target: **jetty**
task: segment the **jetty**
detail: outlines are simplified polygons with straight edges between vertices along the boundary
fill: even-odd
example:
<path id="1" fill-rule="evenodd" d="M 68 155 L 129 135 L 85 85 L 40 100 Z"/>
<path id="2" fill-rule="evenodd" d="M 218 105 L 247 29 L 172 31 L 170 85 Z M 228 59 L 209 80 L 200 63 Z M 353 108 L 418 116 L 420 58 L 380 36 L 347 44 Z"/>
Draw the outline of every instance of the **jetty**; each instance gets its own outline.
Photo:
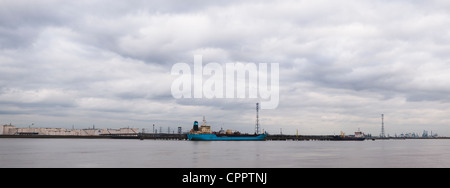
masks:
<path id="1" fill-rule="evenodd" d="M 331 141 L 336 139 L 336 137 L 332 135 L 268 135 L 266 138 L 266 140 L 273 141 L 286 141 L 290 140 L 295 141 Z"/>
<path id="2" fill-rule="evenodd" d="M 47 135 L 31 134 L 9 135 L 0 135 L 0 138 L 62 138 L 73 139 L 77 138 L 81 139 L 85 138 L 86 139 L 129 139 L 152 140 L 187 140 L 187 134 L 183 133 L 184 134 L 175 134 L 153 133 L 119 133 L 115 134 L 111 134 L 89 135 Z M 266 138 L 267 141 L 287 141 L 291 140 L 296 141 L 330 141 L 335 140 L 335 136 L 331 135 L 272 135 L 268 135 Z"/>

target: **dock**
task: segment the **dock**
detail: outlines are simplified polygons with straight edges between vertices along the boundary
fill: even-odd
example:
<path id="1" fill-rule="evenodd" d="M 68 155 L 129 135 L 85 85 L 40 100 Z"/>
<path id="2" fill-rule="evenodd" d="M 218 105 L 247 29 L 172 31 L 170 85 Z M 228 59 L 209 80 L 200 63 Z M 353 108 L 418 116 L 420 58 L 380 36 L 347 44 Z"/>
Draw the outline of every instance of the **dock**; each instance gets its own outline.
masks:
<path id="1" fill-rule="evenodd" d="M 85 136 L 63 135 L 43 135 L 33 134 L 11 135 L 0 135 L 0 138 L 62 138 L 73 139 L 77 138 L 81 139 L 85 138 L 86 139 L 130 139 L 153 140 L 187 140 L 187 134 L 165 134 L 143 133 L 124 133 L 120 134 L 103 134 L 92 136 Z M 307 141 L 322 141 L 333 140 L 334 136 L 332 135 L 297 135 L 299 136 L 293 135 L 268 135 L 266 140 L 271 141 L 286 141 L 290 140 Z"/>
<path id="2" fill-rule="evenodd" d="M 130 139 L 153 140 L 187 140 L 187 134 L 163 134 L 143 133 L 140 133 L 136 134 L 110 134 L 100 135 L 102 136 L 109 137 L 115 139 Z M 268 135 L 266 138 L 267 141 L 322 141 L 329 141 L 336 140 L 336 137 L 332 135 L 278 135 Z"/>
<path id="3" fill-rule="evenodd" d="M 138 136 L 139 139 L 144 140 L 148 139 L 153 140 L 187 140 L 187 134 L 162 134 L 144 133 L 140 133 Z"/>
<path id="4" fill-rule="evenodd" d="M 314 141 L 330 141 L 335 140 L 335 136 L 331 135 L 268 135 L 266 139 L 266 140 L 273 141 Z"/>
<path id="5" fill-rule="evenodd" d="M 187 134 L 169 134 L 139 133 L 122 133 L 120 134 L 111 134 L 89 135 L 47 135 L 31 134 L 9 135 L 0 135 L 0 139 L 3 138 L 43 138 L 76 139 L 129 139 L 152 140 L 187 140 Z M 335 135 L 269 135 L 266 137 L 266 141 L 339 141 Z M 422 137 L 414 138 L 392 137 L 381 138 L 379 137 L 370 137 L 365 140 L 394 140 L 417 139 L 450 139 L 450 137 L 420 138 Z"/>

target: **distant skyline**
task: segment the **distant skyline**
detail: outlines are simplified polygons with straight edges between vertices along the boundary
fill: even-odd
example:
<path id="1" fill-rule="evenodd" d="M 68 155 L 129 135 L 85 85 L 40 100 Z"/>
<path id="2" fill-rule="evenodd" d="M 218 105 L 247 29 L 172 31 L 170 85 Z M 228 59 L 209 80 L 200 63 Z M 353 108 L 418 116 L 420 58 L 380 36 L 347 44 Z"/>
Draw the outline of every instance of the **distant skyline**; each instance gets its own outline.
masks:
<path id="1" fill-rule="evenodd" d="M 203 115 L 214 130 L 233 129 L 243 132 L 254 132 L 256 117 L 255 104 L 259 99 L 249 98 L 232 99 L 226 98 L 173 98 L 170 85 L 179 77 L 170 74 L 172 66 L 177 63 L 194 64 L 194 55 L 202 55 L 204 64 L 213 62 L 223 65 L 228 63 L 279 64 L 279 101 L 277 109 L 260 110 L 260 128 L 272 133 L 295 134 L 298 129 L 300 134 L 338 134 L 342 131 L 351 134 L 359 129 L 376 137 L 381 133 L 381 114 L 384 114 L 386 135 L 429 131 L 450 137 L 450 2 L 441 0 L 420 1 L 408 0 L 342 0 L 338 1 L 328 0 L 302 1 L 292 0 L 270 1 L 251 0 L 247 1 L 226 0 L 212 1 L 137 0 L 123 1 L 90 0 L 74 1 L 42 0 L 38 1 L 2 0 L 0 11 L 0 124 L 12 124 L 23 127 L 32 125 L 38 127 L 87 128 L 95 124 L 96 128 L 111 128 L 130 127 L 152 129 L 153 124 L 166 130 L 181 126 L 185 130 L 191 129 L 194 120 L 201 121 Z"/>

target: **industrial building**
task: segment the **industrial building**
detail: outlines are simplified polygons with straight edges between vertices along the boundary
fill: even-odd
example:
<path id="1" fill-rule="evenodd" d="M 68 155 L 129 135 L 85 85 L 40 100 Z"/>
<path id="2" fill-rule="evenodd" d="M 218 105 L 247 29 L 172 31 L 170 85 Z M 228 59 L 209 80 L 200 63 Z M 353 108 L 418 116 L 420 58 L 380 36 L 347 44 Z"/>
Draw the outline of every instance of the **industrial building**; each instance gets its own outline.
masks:
<path id="1" fill-rule="evenodd" d="M 13 125 L 0 125 L 0 135 L 47 135 L 70 136 L 96 136 L 106 134 L 139 134 L 139 128 L 130 128 L 110 129 L 97 129 L 93 128 L 89 129 L 76 129 L 54 128 L 37 128 L 33 127 L 23 128 L 18 128 Z"/>

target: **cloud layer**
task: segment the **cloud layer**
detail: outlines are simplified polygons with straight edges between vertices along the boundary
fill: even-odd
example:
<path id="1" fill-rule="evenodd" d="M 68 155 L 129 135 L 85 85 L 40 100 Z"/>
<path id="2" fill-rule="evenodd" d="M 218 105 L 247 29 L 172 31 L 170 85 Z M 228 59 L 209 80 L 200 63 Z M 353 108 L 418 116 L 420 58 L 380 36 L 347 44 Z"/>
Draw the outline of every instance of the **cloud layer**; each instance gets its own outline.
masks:
<path id="1" fill-rule="evenodd" d="M 278 108 L 261 112 L 263 128 L 277 134 L 279 129 L 292 134 L 298 129 L 305 134 L 338 134 L 340 130 L 350 133 L 358 129 L 376 135 L 380 133 L 380 113 L 386 115 L 386 131 L 391 134 L 429 130 L 450 136 L 450 86 L 450 54 L 450 2 L 437 0 L 424 2 L 403 0 L 391 1 L 331 1 L 327 0 L 309 1 L 195 1 L 183 2 L 167 0 L 114 2 L 100 0 L 66 2 L 53 0 L 33 1 L 7 1 L 2 2 L 0 13 L 0 123 L 13 123 L 24 126 L 34 123 L 38 126 L 68 127 L 74 124 L 82 129 L 96 123 L 97 127 L 116 127 L 131 126 L 148 129 L 152 125 L 190 128 L 192 122 L 206 115 L 210 123 L 217 127 L 231 128 L 251 132 L 255 123 L 254 100 L 225 99 L 175 100 L 169 91 L 174 77 L 170 75 L 172 65 L 180 62 L 193 63 L 193 54 L 202 54 L 204 62 L 233 63 L 237 62 L 262 63 L 280 63 L 280 104 Z"/>

